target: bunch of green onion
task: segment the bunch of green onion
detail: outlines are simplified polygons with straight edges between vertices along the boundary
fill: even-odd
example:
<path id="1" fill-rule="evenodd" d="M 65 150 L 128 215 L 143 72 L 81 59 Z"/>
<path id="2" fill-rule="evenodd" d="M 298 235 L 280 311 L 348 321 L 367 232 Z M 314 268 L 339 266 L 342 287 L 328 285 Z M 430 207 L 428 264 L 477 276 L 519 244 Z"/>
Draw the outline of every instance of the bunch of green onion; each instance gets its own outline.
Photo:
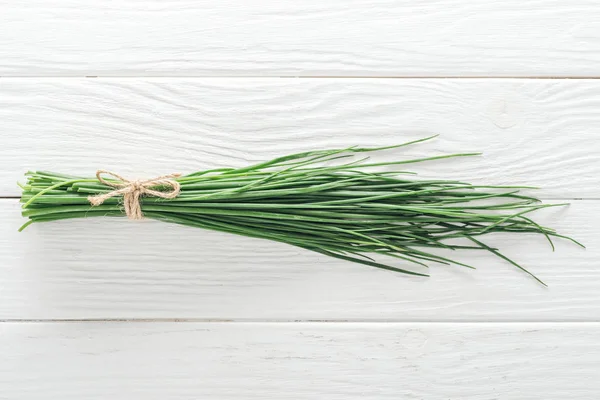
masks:
<path id="1" fill-rule="evenodd" d="M 482 186 L 448 180 L 420 180 L 407 171 L 384 171 L 380 168 L 445 158 L 469 156 L 476 154 L 456 154 L 392 162 L 370 163 L 368 157 L 356 159 L 356 154 L 406 146 L 431 139 L 431 137 L 395 146 L 376 148 L 350 148 L 307 152 L 286 156 L 243 168 L 223 168 L 196 172 L 175 179 L 182 185 L 180 195 L 173 199 L 145 197 L 141 200 L 144 217 L 161 221 L 281 242 L 333 257 L 374 267 L 412 275 L 427 276 L 422 269 L 429 263 L 453 264 L 473 268 L 467 264 L 436 254 L 436 249 L 465 250 L 486 250 L 502 258 L 543 283 L 531 273 L 493 248 L 482 242 L 480 236 L 495 232 L 522 233 L 540 233 L 552 243 L 551 237 L 560 237 L 575 241 L 535 222 L 525 215 L 536 210 L 561 204 L 542 205 L 536 198 L 521 194 L 519 190 L 527 187 L 503 186 Z M 23 215 L 30 219 L 21 229 L 32 223 L 74 218 L 124 216 L 120 197 L 110 198 L 103 205 L 91 207 L 87 196 L 109 192 L 115 189 L 100 183 L 96 178 L 82 178 L 42 171 L 27 172 L 28 182 L 22 186 Z M 385 257 L 398 259 L 403 268 L 380 261 Z M 407 269 L 409 263 L 415 268 Z"/>

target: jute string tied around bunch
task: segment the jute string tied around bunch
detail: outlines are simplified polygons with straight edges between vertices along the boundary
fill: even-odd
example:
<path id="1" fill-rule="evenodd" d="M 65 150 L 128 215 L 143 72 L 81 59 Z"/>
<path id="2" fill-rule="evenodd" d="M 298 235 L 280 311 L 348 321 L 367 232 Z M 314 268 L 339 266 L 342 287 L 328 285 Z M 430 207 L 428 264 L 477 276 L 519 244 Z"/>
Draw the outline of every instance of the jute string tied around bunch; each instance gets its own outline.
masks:
<path id="1" fill-rule="evenodd" d="M 165 199 L 172 199 L 178 196 L 181 190 L 181 184 L 173 179 L 179 177 L 181 174 L 171 174 L 145 180 L 129 180 L 113 172 L 102 170 L 98 170 L 96 174 L 98 181 L 108 186 L 116 188 L 117 189 L 107 193 L 89 196 L 88 200 L 92 206 L 98 206 L 104 203 L 108 199 L 113 197 L 122 195 L 125 212 L 129 219 L 135 220 L 139 220 L 143 218 L 140 200 L 142 195 L 157 197 Z M 159 186 L 169 186 L 173 189 L 169 191 L 162 191 L 150 189 Z M 111 181 L 103 179 L 102 174 L 110 175 L 118 181 Z"/>

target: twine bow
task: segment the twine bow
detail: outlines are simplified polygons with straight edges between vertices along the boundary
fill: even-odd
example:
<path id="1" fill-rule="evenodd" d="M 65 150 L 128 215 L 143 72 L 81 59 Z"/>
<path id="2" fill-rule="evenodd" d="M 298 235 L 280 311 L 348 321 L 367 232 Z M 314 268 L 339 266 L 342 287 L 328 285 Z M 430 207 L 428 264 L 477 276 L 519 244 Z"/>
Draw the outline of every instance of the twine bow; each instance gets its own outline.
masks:
<path id="1" fill-rule="evenodd" d="M 129 219 L 138 220 L 143 218 L 143 214 L 141 209 L 140 196 L 145 195 L 167 199 L 172 199 L 179 195 L 181 188 L 180 183 L 172 179 L 180 176 L 180 174 L 171 174 L 145 180 L 129 180 L 113 172 L 99 169 L 96 173 L 97 180 L 107 186 L 115 187 L 117 189 L 107 193 L 89 196 L 88 200 L 92 206 L 98 206 L 104 203 L 108 199 L 117 196 L 123 195 L 123 200 L 125 212 Z M 158 186 L 169 186 L 173 189 L 170 191 L 161 191 L 150 189 Z M 105 180 L 101 175 L 103 174 L 110 175 L 119 181 L 111 181 Z"/>

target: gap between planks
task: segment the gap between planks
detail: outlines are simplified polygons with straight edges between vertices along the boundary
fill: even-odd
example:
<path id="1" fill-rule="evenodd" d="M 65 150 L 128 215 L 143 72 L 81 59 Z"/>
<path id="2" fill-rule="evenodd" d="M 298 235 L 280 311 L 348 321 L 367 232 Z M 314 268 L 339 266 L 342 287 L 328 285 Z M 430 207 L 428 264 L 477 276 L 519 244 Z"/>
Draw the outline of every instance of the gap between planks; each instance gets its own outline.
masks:
<path id="1" fill-rule="evenodd" d="M 559 320 L 526 321 L 510 320 L 453 320 L 449 321 L 439 320 L 432 320 L 428 321 L 404 319 L 403 320 L 383 319 L 266 319 L 238 319 L 200 318 L 95 318 L 51 319 L 25 319 L 12 318 L 8 319 L 0 319 L 0 324 L 23 323 L 37 324 L 54 323 L 58 324 L 63 323 L 208 323 L 223 324 L 227 323 L 236 324 L 381 324 L 414 325 L 425 325 L 429 326 L 458 324 L 463 325 L 504 325 L 533 324 L 542 326 L 546 325 L 577 326 L 600 326 L 600 321 L 578 320 L 563 321 Z"/>
<path id="2" fill-rule="evenodd" d="M 95 79 L 101 79 L 105 78 L 110 79 L 116 78 L 139 79 L 166 78 L 171 79 L 185 79 L 196 78 L 200 79 L 213 78 L 246 79 L 263 79 L 267 78 L 278 79 L 404 79 L 408 80 L 427 79 L 448 79 L 471 80 L 481 79 L 502 80 L 508 80 L 512 79 L 523 80 L 596 80 L 600 79 L 600 75 L 588 76 L 529 76 L 525 75 L 499 76 L 487 76 L 483 75 L 479 76 L 464 76 L 454 75 L 440 76 L 430 75 L 396 76 L 389 75 L 373 76 L 364 75 L 342 76 L 314 75 L 220 75 L 162 75 L 158 74 L 154 75 L 112 75 L 108 74 L 106 75 L 17 75 L 0 76 L 0 79 L 80 79 L 84 78 Z"/>

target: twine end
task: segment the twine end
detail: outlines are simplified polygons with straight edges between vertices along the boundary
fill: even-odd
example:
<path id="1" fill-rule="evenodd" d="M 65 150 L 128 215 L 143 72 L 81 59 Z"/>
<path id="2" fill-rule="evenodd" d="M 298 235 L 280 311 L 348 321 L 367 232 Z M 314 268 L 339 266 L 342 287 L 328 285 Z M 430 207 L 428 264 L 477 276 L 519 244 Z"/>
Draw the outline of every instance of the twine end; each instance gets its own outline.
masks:
<path id="1" fill-rule="evenodd" d="M 112 172 L 103 170 L 98 170 L 96 176 L 99 182 L 105 185 L 115 188 L 113 191 L 93 196 L 88 196 L 89 203 L 93 206 L 98 206 L 104 203 L 108 199 L 116 196 L 123 195 L 123 201 L 125 208 L 125 212 L 129 219 L 138 220 L 143 219 L 143 214 L 141 208 L 140 198 L 145 195 L 167 199 L 171 199 L 178 196 L 182 186 L 176 181 L 172 179 L 181 176 L 181 174 L 172 174 L 146 180 L 129 180 Z M 173 190 L 166 192 L 150 189 L 154 187 L 162 185 L 170 186 Z M 108 181 L 102 178 L 102 174 L 111 175 L 119 181 Z"/>

